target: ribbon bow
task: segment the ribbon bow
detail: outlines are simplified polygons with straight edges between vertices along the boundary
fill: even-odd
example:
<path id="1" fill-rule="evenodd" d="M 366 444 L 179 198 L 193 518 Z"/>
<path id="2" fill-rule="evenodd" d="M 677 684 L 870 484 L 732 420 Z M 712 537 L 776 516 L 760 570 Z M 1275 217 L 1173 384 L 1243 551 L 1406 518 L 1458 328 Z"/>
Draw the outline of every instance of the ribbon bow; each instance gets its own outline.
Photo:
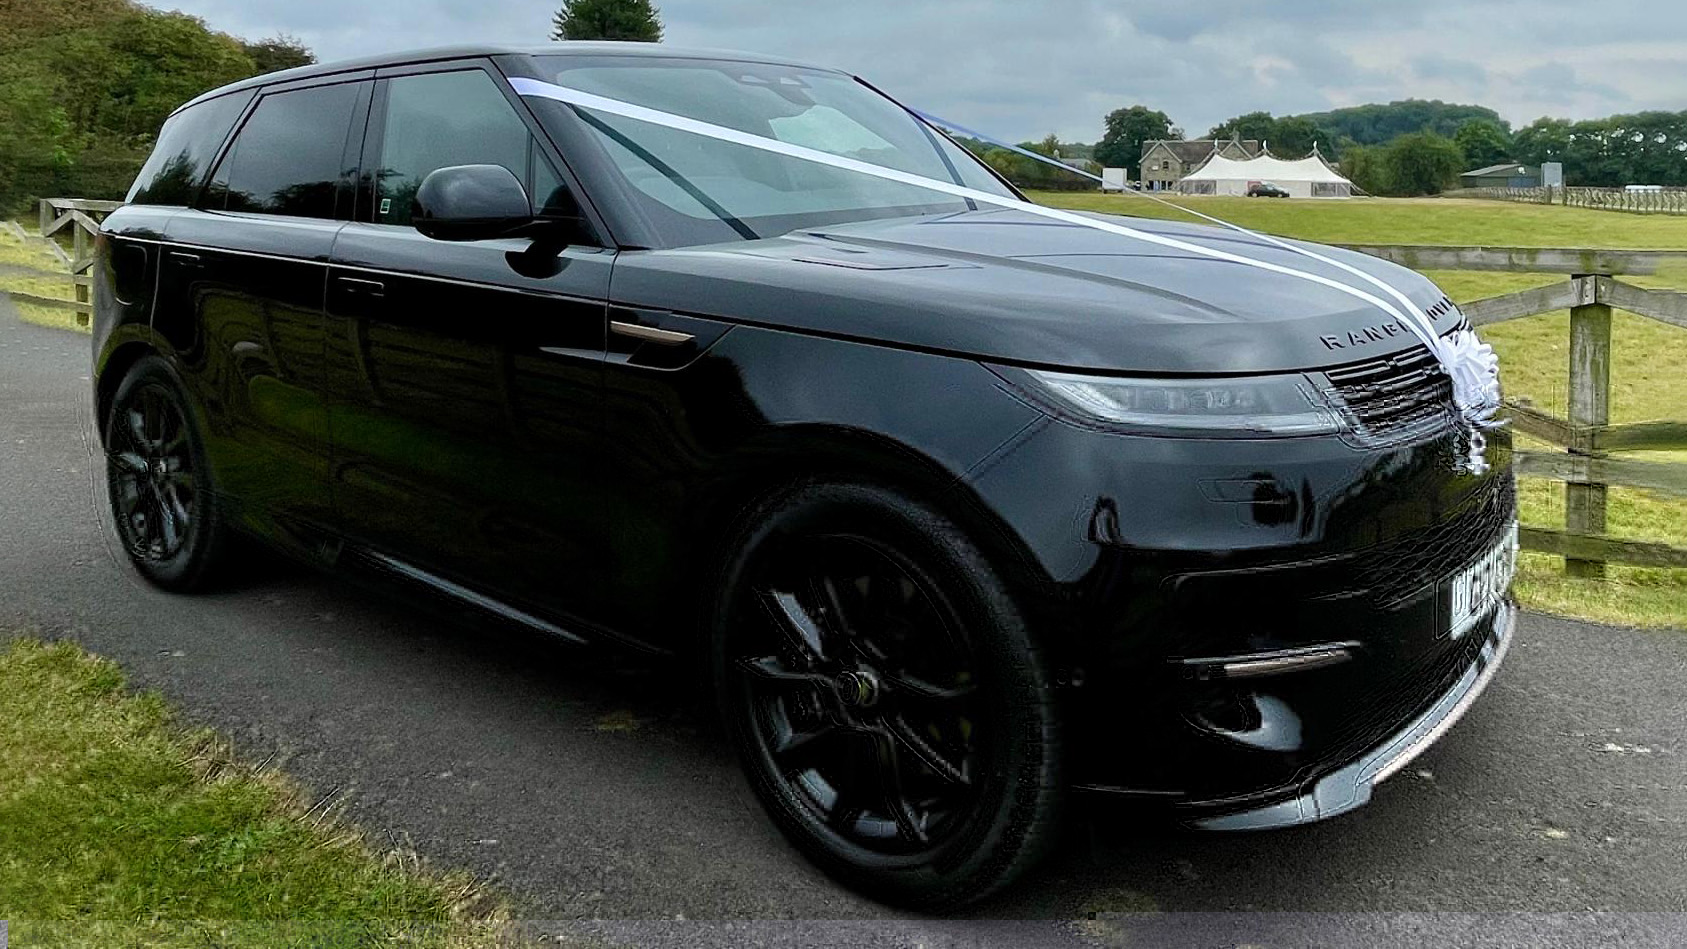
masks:
<path id="1" fill-rule="evenodd" d="M 1466 419 L 1477 427 L 1492 427 L 1501 404 L 1498 359 L 1491 346 L 1479 339 L 1472 329 L 1462 329 L 1443 338 L 1440 353 L 1443 365 L 1453 384 L 1454 402 Z"/>

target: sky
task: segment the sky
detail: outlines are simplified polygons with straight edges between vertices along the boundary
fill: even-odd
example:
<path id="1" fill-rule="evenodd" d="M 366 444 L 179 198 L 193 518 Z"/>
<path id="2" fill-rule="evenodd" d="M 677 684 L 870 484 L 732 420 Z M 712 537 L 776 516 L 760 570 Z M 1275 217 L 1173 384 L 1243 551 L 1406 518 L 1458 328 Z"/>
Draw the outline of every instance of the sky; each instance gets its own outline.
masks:
<path id="1" fill-rule="evenodd" d="M 1026 141 L 1054 132 L 1064 141 L 1095 142 L 1108 110 L 1140 103 L 1164 111 L 1192 138 L 1231 116 L 1262 109 L 1280 115 L 1412 97 L 1487 105 L 1518 127 L 1544 115 L 1576 119 L 1649 109 L 1687 110 L 1687 4 L 1672 0 L 1526 0 L 947 0 L 657 0 L 668 44 L 769 54 L 850 70 L 909 105 L 1002 138 Z M 301 38 L 324 61 L 406 49 L 463 43 L 544 43 L 559 0 L 145 0 L 201 17 L 213 28 L 251 39 L 285 33 Z"/>

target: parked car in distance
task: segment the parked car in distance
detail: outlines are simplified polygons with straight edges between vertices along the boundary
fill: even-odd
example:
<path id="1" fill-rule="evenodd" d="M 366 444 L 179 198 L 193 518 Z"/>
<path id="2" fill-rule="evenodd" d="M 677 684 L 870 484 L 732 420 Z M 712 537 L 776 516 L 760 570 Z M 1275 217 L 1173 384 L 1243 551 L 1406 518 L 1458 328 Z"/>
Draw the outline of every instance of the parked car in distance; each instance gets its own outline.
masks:
<path id="1" fill-rule="evenodd" d="M 1280 186 L 1268 181 L 1250 183 L 1246 196 L 1253 197 L 1290 198 L 1289 192 Z"/>
<path id="2" fill-rule="evenodd" d="M 231 563 L 236 539 L 256 540 L 332 571 L 398 584 L 570 641 L 607 640 L 673 656 L 708 681 L 756 797 L 799 849 L 837 879 L 897 905 L 949 909 L 997 892 L 1046 853 L 1076 795 L 1215 830 L 1291 826 L 1349 811 L 1447 729 L 1490 681 L 1511 639 L 1515 501 L 1504 432 L 1488 435 L 1489 469 L 1465 464 L 1473 446 L 1430 349 L 1338 288 L 1354 274 L 1236 232 L 1168 221 L 1130 220 L 1142 232 L 1316 273 L 1322 284 L 733 142 L 516 91 L 522 85 L 577 90 L 1011 199 L 1018 192 L 947 137 L 849 74 L 785 61 L 640 44 L 563 43 L 537 49 L 463 48 L 302 67 L 205 93 L 170 116 L 124 207 L 108 217 L 98 243 L 92 386 L 116 532 L 139 574 L 168 591 L 204 590 Z M 1319 252 L 1395 287 L 1442 334 L 1467 323 L 1424 276 L 1354 252 Z"/>

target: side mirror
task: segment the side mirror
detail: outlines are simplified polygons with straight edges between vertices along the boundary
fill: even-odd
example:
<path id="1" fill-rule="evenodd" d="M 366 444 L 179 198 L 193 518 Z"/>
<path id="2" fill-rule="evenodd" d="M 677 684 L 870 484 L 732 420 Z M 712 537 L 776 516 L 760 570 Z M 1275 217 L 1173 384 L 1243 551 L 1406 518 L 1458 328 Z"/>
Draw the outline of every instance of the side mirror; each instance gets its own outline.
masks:
<path id="1" fill-rule="evenodd" d="M 512 172 L 500 165 L 477 164 L 439 168 L 425 177 L 415 196 L 412 212 L 412 225 L 425 236 L 442 241 L 470 241 L 512 236 L 533 223 L 534 216 L 530 199 L 521 183 Z"/>

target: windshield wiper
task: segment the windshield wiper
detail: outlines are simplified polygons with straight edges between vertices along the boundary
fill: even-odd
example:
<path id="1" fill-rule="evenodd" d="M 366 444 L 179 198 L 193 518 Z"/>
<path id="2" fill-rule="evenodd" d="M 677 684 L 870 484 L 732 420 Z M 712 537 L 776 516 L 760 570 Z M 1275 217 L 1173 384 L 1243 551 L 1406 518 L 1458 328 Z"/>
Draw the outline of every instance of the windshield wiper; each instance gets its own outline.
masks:
<path id="1" fill-rule="evenodd" d="M 585 121 L 619 144 L 665 177 L 733 229 L 746 240 L 757 240 L 761 236 L 671 167 L 634 141 L 585 110 L 575 106 L 574 111 Z"/>

